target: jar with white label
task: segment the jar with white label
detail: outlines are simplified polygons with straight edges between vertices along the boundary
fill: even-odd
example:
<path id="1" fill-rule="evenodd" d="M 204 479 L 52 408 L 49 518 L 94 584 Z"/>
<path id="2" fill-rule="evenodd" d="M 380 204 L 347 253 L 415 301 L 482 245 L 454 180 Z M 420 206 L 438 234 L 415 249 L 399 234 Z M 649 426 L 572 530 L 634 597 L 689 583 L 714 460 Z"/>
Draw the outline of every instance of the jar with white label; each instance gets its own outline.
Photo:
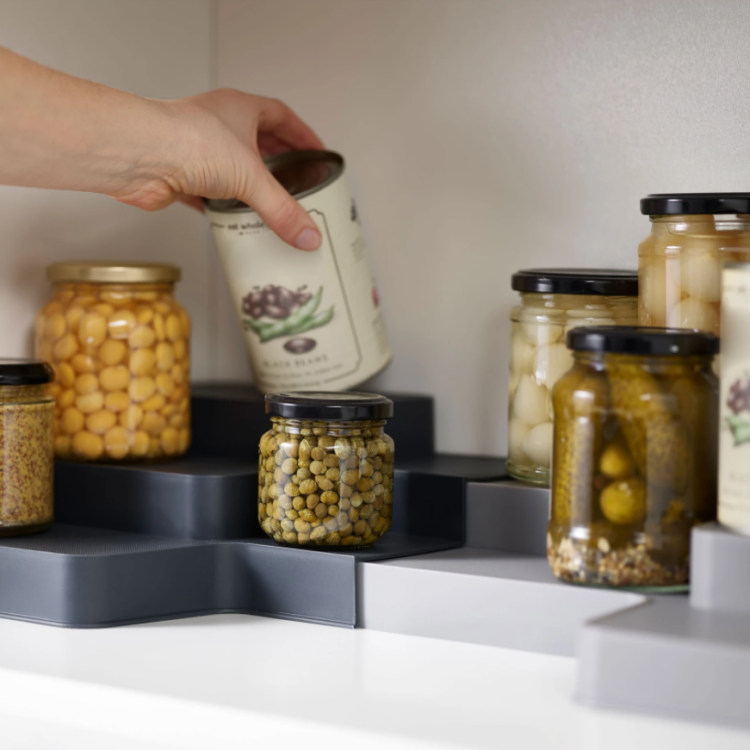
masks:
<path id="1" fill-rule="evenodd" d="M 508 451 L 507 471 L 514 478 L 549 486 L 553 432 L 552 388 L 559 378 L 572 366 L 573 358 L 565 343 L 566 332 L 578 326 L 636 325 L 637 321 L 638 289 L 638 275 L 636 271 L 585 269 L 534 269 L 520 271 L 512 276 L 512 288 L 520 293 L 520 304 L 511 311 L 511 346 L 509 392 Z"/>
<path id="2" fill-rule="evenodd" d="M 747 336 L 750 329 L 750 263 L 728 264 L 723 273 L 722 315 L 723 319 L 719 449 L 719 504 L 718 517 L 720 522 L 738 532 L 750 536 L 750 341 Z"/>
<path id="3" fill-rule="evenodd" d="M 641 213 L 650 217 L 651 233 L 639 246 L 640 295 L 639 323 L 646 326 L 695 329 L 720 334 L 721 314 L 721 275 L 724 262 L 750 261 L 750 193 L 692 193 L 649 195 L 641 201 Z"/>

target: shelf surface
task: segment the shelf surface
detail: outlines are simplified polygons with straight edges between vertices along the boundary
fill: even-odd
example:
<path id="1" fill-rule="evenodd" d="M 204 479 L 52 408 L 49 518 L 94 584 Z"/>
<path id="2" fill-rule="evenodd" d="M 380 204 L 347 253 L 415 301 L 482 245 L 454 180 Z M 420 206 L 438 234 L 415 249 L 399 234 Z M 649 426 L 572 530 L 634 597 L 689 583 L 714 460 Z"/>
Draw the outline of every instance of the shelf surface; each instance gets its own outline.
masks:
<path id="1" fill-rule="evenodd" d="M 750 729 L 750 711 L 747 706 L 750 693 L 750 615 L 743 613 L 727 613 L 711 612 L 692 607 L 687 596 L 651 598 L 642 605 L 586 623 L 580 635 L 580 664 L 577 694 L 580 701 L 592 706 L 642 712 L 679 718 L 731 725 Z"/>
<path id="2" fill-rule="evenodd" d="M 390 632 L 431 637 L 560 655 L 574 655 L 577 633 L 586 620 L 643 603 L 646 599 L 638 594 L 572 586 L 555 580 L 544 557 L 465 547 L 452 550 L 380 563 L 366 563 L 359 566 L 360 595 L 358 621 L 366 628 Z"/>
<path id="3" fill-rule="evenodd" d="M 576 665 L 573 659 L 453 642 L 252 617 L 223 615 L 105 630 L 65 630 L 0 619 L 0 698 L 4 748 L 113 750 L 127 747 L 242 750 L 262 744 L 279 749 L 354 747 L 364 750 L 426 750 L 515 748 L 526 750 L 665 750 L 746 750 L 749 735 L 739 731 L 588 709 L 572 702 Z"/>

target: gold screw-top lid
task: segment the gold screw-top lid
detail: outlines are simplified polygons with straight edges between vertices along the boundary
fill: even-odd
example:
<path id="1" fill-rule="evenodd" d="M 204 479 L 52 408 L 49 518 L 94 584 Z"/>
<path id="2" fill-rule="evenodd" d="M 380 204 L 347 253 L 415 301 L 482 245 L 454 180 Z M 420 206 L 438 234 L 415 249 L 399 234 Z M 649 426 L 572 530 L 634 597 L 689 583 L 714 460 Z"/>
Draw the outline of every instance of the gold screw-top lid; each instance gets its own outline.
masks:
<path id="1" fill-rule="evenodd" d="M 174 282 L 181 278 L 181 269 L 176 265 L 140 262 L 81 261 L 55 263 L 47 267 L 46 274 L 48 280 L 54 282 L 88 282 L 93 283 L 134 284 Z"/>

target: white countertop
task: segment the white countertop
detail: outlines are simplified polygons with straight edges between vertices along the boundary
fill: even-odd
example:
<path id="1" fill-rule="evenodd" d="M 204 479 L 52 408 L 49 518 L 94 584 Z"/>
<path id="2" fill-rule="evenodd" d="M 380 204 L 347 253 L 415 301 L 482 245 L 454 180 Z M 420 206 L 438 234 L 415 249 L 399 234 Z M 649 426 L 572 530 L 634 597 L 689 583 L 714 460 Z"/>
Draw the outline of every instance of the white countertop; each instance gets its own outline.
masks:
<path id="1" fill-rule="evenodd" d="M 605 713 L 582 707 L 572 701 L 576 664 L 573 659 L 456 642 L 235 615 L 224 615 L 100 630 L 68 630 L 0 619 L 0 743 L 3 749 L 103 750 L 167 748 L 249 748 L 252 741 L 267 740 L 272 748 L 328 748 L 349 743 L 358 750 L 446 747 L 601 750 L 662 750 L 666 748 L 728 750 L 750 747 L 750 733 L 626 714 Z"/>

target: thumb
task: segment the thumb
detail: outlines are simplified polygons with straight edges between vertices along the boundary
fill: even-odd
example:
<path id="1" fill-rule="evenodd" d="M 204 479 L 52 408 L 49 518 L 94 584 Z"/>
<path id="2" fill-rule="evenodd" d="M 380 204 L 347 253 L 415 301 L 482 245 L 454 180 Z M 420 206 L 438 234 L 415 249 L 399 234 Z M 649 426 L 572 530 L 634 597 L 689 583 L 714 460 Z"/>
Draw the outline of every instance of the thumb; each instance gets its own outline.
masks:
<path id="1" fill-rule="evenodd" d="M 322 239 L 318 228 L 307 212 L 299 204 L 277 181 L 258 157 L 251 166 L 252 173 L 246 191 L 237 197 L 255 210 L 269 228 L 288 244 L 302 250 L 311 251 L 320 247 Z"/>

